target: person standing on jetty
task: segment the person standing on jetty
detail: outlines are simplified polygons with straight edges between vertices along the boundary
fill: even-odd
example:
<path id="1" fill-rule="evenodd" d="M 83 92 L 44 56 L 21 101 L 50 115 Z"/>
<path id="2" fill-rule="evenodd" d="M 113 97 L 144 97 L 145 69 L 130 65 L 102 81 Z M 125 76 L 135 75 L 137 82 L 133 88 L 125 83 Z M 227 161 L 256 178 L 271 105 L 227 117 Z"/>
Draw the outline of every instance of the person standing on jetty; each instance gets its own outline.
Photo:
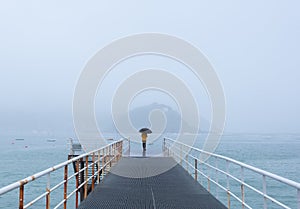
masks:
<path id="1" fill-rule="evenodd" d="M 146 151 L 146 146 L 147 136 L 148 138 L 147 133 L 143 132 L 141 135 L 142 139 L 142 143 L 143 151 Z"/>
<path id="2" fill-rule="evenodd" d="M 145 153 L 146 149 L 146 143 L 148 135 L 146 134 L 150 134 L 153 132 L 149 129 L 147 128 L 143 128 L 138 131 L 141 133 L 142 140 L 142 144 L 143 150 Z"/>

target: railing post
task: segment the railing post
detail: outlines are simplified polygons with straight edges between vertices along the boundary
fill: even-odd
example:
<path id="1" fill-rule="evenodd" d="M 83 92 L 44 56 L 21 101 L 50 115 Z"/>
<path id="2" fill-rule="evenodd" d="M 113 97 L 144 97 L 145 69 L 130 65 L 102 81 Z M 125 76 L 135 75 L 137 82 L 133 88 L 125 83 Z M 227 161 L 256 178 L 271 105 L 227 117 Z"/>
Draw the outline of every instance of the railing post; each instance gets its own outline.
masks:
<path id="1" fill-rule="evenodd" d="M 116 162 L 116 150 L 117 146 L 116 145 L 118 144 L 113 144 L 112 147 L 113 148 L 112 151 L 113 159 L 112 163 Z"/>
<path id="2" fill-rule="evenodd" d="M 68 178 L 68 165 L 65 165 L 64 172 L 64 182 L 65 180 L 64 185 L 64 209 L 67 209 L 67 194 Z"/>
<path id="3" fill-rule="evenodd" d="M 114 159 L 115 155 L 114 152 L 115 148 L 115 144 L 112 144 L 111 147 L 111 157 L 112 155 L 111 163 L 111 167 L 113 165 L 114 161 L 115 157 Z"/>
<path id="4" fill-rule="evenodd" d="M 21 183 L 19 191 L 19 209 L 23 209 L 24 207 L 24 185 L 25 184 Z"/>
<path id="5" fill-rule="evenodd" d="M 119 152 L 119 150 L 120 142 L 117 142 L 115 148 L 115 155 L 116 161 L 114 162 L 118 162 Z"/>
<path id="6" fill-rule="evenodd" d="M 201 179 L 200 182 L 202 186 L 203 184 L 203 176 L 202 178 L 203 172 L 203 162 L 200 161 L 200 165 L 201 175 Z"/>
<path id="7" fill-rule="evenodd" d="M 118 143 L 117 150 L 117 154 L 118 158 L 117 156 L 118 162 L 120 160 L 121 156 L 121 152 L 122 152 L 121 148 L 122 148 L 123 141 L 119 142 Z"/>
<path id="8" fill-rule="evenodd" d="M 300 189 L 297 189 L 298 203 L 298 209 L 300 209 Z"/>
<path id="9" fill-rule="evenodd" d="M 118 162 L 118 158 L 119 148 L 119 143 L 118 141 L 115 145 L 115 162 Z"/>
<path id="10" fill-rule="evenodd" d="M 123 154 L 123 141 L 121 142 L 120 151 L 120 158 L 122 158 Z"/>
<path id="11" fill-rule="evenodd" d="M 230 199 L 230 189 L 229 178 L 229 174 L 228 176 L 229 172 L 229 162 L 230 161 L 226 160 L 226 174 L 227 188 L 227 193 L 228 205 L 228 209 L 230 209 L 231 204 Z"/>
<path id="12" fill-rule="evenodd" d="M 98 150 L 98 154 L 97 163 L 98 166 L 97 173 L 98 171 L 97 176 L 97 184 L 99 184 L 100 180 L 100 168 L 101 170 L 100 165 L 100 161 L 101 157 L 100 153 L 101 155 L 100 150 Z"/>
<path id="13" fill-rule="evenodd" d="M 188 167 L 188 153 L 185 158 L 186 162 L 186 169 L 189 174 Z"/>
<path id="14" fill-rule="evenodd" d="M 130 137 L 128 137 L 128 145 L 129 143 L 128 148 L 129 146 L 128 151 L 128 156 L 130 156 L 130 143 L 131 145 L 130 141 Z"/>
<path id="15" fill-rule="evenodd" d="M 105 150 L 105 164 L 107 164 L 105 167 L 106 173 L 108 169 L 108 167 L 107 169 L 108 165 L 107 162 L 109 162 L 109 147 L 106 147 Z"/>
<path id="16" fill-rule="evenodd" d="M 113 157 L 115 158 L 114 162 L 118 161 L 117 160 L 117 155 L 118 147 L 118 143 L 117 141 L 114 145 L 113 143 Z"/>
<path id="17" fill-rule="evenodd" d="M 85 179 L 85 171 L 83 170 L 79 173 L 80 177 L 80 184 L 83 184 Z M 83 201 L 84 199 L 84 189 L 83 185 L 80 189 L 80 201 Z M 84 163 L 84 159 L 83 157 L 79 159 L 81 160 L 79 161 L 80 163 L 79 169 L 82 170 L 80 169 L 84 169 L 85 165 L 84 167 L 85 161 Z"/>
<path id="18" fill-rule="evenodd" d="M 118 147 L 119 143 L 116 143 L 114 147 L 114 153 L 115 161 L 113 162 L 117 162 L 118 160 Z"/>
<path id="19" fill-rule="evenodd" d="M 104 157 L 103 155 L 104 161 L 104 163 L 102 167 L 103 167 L 103 172 L 102 170 L 103 174 L 104 177 L 106 170 L 106 169 L 107 155 L 107 147 L 103 149 Z"/>
<path id="20" fill-rule="evenodd" d="M 198 174 L 197 165 L 198 167 L 197 159 L 194 159 L 195 163 L 194 162 L 195 167 L 194 165 L 195 169 L 195 180 L 198 181 Z"/>
<path id="21" fill-rule="evenodd" d="M 120 142 L 117 142 L 116 145 L 115 150 L 115 154 L 116 162 L 118 162 L 119 156 L 119 150 Z"/>
<path id="22" fill-rule="evenodd" d="M 86 158 L 85 162 L 86 160 L 85 165 L 86 163 L 85 168 L 85 178 L 84 193 L 84 199 L 88 198 L 87 197 L 88 187 L 88 156 L 86 156 Z"/>
<path id="23" fill-rule="evenodd" d="M 244 184 L 244 167 L 241 166 L 241 179 L 242 183 L 241 188 L 242 202 L 242 208 L 244 209 L 245 205 L 244 206 L 245 201 L 245 197 Z"/>
<path id="24" fill-rule="evenodd" d="M 211 182 L 210 181 L 211 175 L 212 177 L 211 173 L 211 169 L 208 165 L 207 168 L 208 172 L 207 170 L 208 180 L 208 190 L 210 193 L 210 184 Z"/>
<path id="25" fill-rule="evenodd" d="M 77 160 L 76 163 L 76 171 L 77 173 L 75 177 L 76 179 L 76 187 L 75 202 L 75 207 L 78 208 L 79 204 L 78 198 L 78 194 L 79 180 L 79 160 Z"/>
<path id="26" fill-rule="evenodd" d="M 115 161 L 115 144 L 112 144 L 111 147 L 111 157 L 112 155 L 111 164 L 112 162 L 111 166 Z"/>
<path id="27" fill-rule="evenodd" d="M 266 177 L 267 176 L 263 175 L 263 188 L 264 202 L 264 209 L 267 209 L 267 198 L 264 196 L 267 194 L 266 183 Z"/>
<path id="28" fill-rule="evenodd" d="M 218 178 L 218 169 L 217 171 L 218 167 L 218 159 L 219 158 L 215 157 L 215 163 L 216 171 L 215 169 L 216 175 L 216 183 L 218 184 L 219 183 Z M 220 187 L 217 185 L 216 186 L 216 196 L 217 200 L 219 197 L 218 193 L 219 195 L 219 193 L 218 189 L 219 190 L 218 188 Z"/>
<path id="29" fill-rule="evenodd" d="M 180 163 L 182 167 L 182 161 L 183 157 L 182 152 L 182 145 L 180 145 Z"/>
<path id="30" fill-rule="evenodd" d="M 118 159 L 122 158 L 121 157 L 121 154 L 122 150 L 121 150 L 123 142 L 122 140 L 120 143 L 119 141 L 117 147 L 117 151 Z"/>
<path id="31" fill-rule="evenodd" d="M 111 162 L 112 149 L 111 146 L 113 145 L 110 145 L 109 148 L 109 161 L 110 169 L 112 165 Z"/>
<path id="32" fill-rule="evenodd" d="M 95 185 L 94 176 L 95 172 L 94 167 L 95 169 L 95 163 L 94 165 L 95 161 L 95 153 L 93 153 L 92 158 L 92 164 L 93 162 L 92 167 L 92 180 L 91 191 L 95 190 L 94 189 L 94 185 L 95 187 L 94 183 Z"/>
<path id="33" fill-rule="evenodd" d="M 120 151 L 121 143 L 123 142 L 118 142 L 116 148 L 116 155 L 117 163 L 119 161 L 120 157 Z"/>
<path id="34" fill-rule="evenodd" d="M 103 180 L 104 172 L 105 158 L 105 150 L 103 147 L 102 152 L 102 161 L 101 172 L 102 178 Z"/>
<path id="35" fill-rule="evenodd" d="M 50 173 L 48 173 L 47 176 L 47 181 L 46 192 L 48 192 L 48 194 L 46 196 L 46 209 L 50 209 Z"/>
<path id="36" fill-rule="evenodd" d="M 106 147 L 105 154 L 105 164 L 107 164 L 107 163 L 109 160 L 109 147 Z M 108 166 L 108 165 L 105 166 L 105 170 L 107 174 Z"/>

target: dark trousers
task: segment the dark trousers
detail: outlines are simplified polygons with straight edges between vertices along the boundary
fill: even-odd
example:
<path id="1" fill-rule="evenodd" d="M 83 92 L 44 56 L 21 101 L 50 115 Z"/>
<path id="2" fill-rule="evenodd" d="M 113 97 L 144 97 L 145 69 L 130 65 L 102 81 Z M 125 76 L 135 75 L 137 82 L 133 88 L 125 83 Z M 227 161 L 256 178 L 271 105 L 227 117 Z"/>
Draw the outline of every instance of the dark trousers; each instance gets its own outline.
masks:
<path id="1" fill-rule="evenodd" d="M 143 150 L 146 150 L 146 142 L 142 142 Z"/>

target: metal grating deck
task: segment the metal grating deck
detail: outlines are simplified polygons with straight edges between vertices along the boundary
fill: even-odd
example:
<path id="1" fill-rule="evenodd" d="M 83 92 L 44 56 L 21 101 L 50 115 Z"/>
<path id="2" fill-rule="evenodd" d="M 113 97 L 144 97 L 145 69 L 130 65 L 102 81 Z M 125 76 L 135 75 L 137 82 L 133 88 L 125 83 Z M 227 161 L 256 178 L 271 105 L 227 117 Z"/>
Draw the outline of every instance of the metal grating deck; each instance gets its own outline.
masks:
<path id="1" fill-rule="evenodd" d="M 112 173 L 108 174 L 104 179 L 87 198 L 80 204 L 79 209 L 94 209 L 111 208 L 122 209 L 120 208 L 141 209 L 145 208 L 154 209 L 166 208 L 169 209 L 173 208 L 184 209 L 191 209 L 195 208 L 200 209 L 225 209 L 226 207 L 219 202 L 215 197 L 210 194 L 185 171 L 180 165 L 176 165 L 176 166 L 159 175 L 145 178 L 129 178 L 116 175 Z M 173 159 L 168 157 L 138 158 L 131 158 L 127 157 L 120 160 L 114 169 L 126 169 L 130 172 L 139 172 L 142 174 L 150 170 L 155 170 L 159 166 L 170 163 L 174 163 Z"/>

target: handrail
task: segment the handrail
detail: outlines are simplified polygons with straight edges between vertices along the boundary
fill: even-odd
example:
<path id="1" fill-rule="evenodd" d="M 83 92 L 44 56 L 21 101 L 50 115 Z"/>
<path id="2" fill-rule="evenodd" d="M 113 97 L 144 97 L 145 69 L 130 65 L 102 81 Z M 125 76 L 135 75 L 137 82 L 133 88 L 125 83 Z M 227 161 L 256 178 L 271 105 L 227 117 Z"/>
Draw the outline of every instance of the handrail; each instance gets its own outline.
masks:
<path id="1" fill-rule="evenodd" d="M 124 140 L 122 138 L 121 140 L 111 143 L 103 147 L 104 148 L 97 149 L 73 158 L 69 160 L 62 163 L 56 165 L 50 168 L 44 170 L 33 175 L 16 182 L 4 187 L 0 189 L 0 195 L 4 194 L 9 191 L 13 189 L 15 189 L 22 185 L 26 184 L 45 175 L 61 168 L 82 158 L 90 155 L 93 153 L 98 152 L 98 150 L 107 148 L 108 147 L 113 144 Z"/>
<path id="2" fill-rule="evenodd" d="M 46 209 L 50 208 L 50 193 L 60 187 L 64 185 L 64 199 L 58 203 L 59 204 L 54 207 L 57 208 L 63 204 L 65 209 L 67 200 L 67 199 L 76 193 L 76 208 L 78 205 L 78 191 L 83 187 L 85 187 L 85 193 L 84 198 L 86 198 L 87 189 L 87 185 L 90 180 L 92 180 L 92 190 L 95 183 L 94 178 L 99 177 L 98 182 L 102 171 L 102 179 L 107 166 L 111 167 L 113 163 L 119 160 L 122 155 L 124 147 L 123 144 L 124 141 L 129 141 L 125 138 L 124 138 L 117 141 L 115 141 L 105 146 L 72 158 L 64 162 L 27 177 L 21 180 L 8 185 L 0 189 L 0 196 L 4 194 L 19 188 L 19 208 L 27 208 L 31 206 L 42 198 L 46 198 Z M 48 180 L 45 192 L 24 206 L 24 187 L 25 185 L 42 177 L 48 174 Z M 64 167 L 64 180 L 60 182 L 51 188 L 50 187 L 50 174 Z M 67 186 L 68 182 L 71 178 L 75 178 L 76 182 L 76 189 L 70 192 L 70 194 L 67 193 Z M 68 176 L 68 166 L 76 163 L 77 172 L 70 176 Z M 79 174 L 86 172 L 84 181 L 79 185 Z M 79 162 L 84 162 L 85 158 L 85 166 L 81 169 L 79 169 Z M 89 168 L 91 168 L 92 172 L 91 176 L 87 177 Z M 95 171 L 95 164 L 99 165 L 97 171 Z M 92 155 L 92 163 L 89 164 L 89 159 Z M 98 156 L 96 161 L 95 156 Z"/>
<path id="3" fill-rule="evenodd" d="M 298 209 L 300 209 L 300 183 L 291 180 L 272 173 L 238 161 L 228 157 L 213 153 L 202 150 L 172 139 L 170 138 L 164 138 L 164 150 L 167 150 L 167 153 L 172 154 L 179 158 L 180 162 L 184 161 L 187 167 L 191 167 L 194 171 L 195 179 L 197 179 L 198 172 L 199 173 L 208 180 L 208 185 L 210 181 L 218 187 L 222 189 L 226 188 L 226 191 L 228 195 L 228 208 L 230 208 L 230 195 L 240 202 L 242 203 L 243 207 L 252 208 L 245 203 L 245 191 L 244 187 L 248 188 L 260 195 L 264 197 L 264 208 L 267 208 L 267 199 L 279 206 L 283 208 L 289 208 L 288 206 L 272 197 L 267 194 L 267 184 L 266 179 L 267 177 L 276 181 L 284 184 L 294 188 L 297 190 L 296 196 Z M 263 191 L 260 191 L 256 188 L 244 182 L 244 169 L 246 169 L 262 176 L 263 182 Z M 222 174 L 226 176 L 226 180 L 227 186 L 223 186 L 219 184 L 218 179 L 216 181 L 212 180 L 210 176 L 205 174 L 197 168 L 198 163 L 207 166 L 207 168 L 212 169 L 217 173 Z M 194 156 L 189 152 L 192 150 L 198 153 L 203 154 L 222 160 L 226 163 L 226 170 L 221 170 L 216 164 L 215 166 Z M 241 198 L 240 198 L 229 190 L 229 179 L 233 179 L 241 185 Z M 241 168 L 241 178 L 236 177 L 229 173 L 229 163 L 235 164 Z M 195 165 L 193 165 L 189 162 L 188 157 L 195 161 Z M 188 170 L 188 168 L 185 169 Z"/>

